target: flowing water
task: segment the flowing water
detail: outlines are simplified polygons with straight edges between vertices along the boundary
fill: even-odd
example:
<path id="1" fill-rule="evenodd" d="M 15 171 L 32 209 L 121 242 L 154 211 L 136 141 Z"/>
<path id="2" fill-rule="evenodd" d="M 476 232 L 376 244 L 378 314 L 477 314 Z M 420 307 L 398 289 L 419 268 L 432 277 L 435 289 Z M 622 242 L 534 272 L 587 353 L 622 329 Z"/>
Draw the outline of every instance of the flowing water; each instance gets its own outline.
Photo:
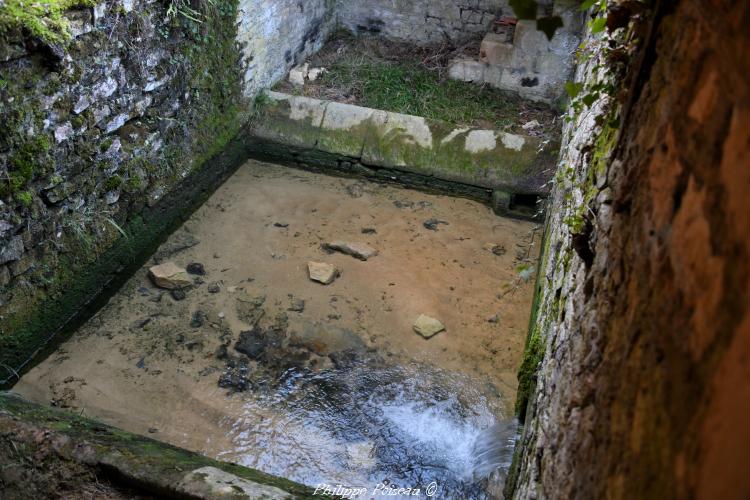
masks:
<path id="1" fill-rule="evenodd" d="M 515 438 L 516 423 L 510 418 L 534 285 L 517 271 L 536 258 L 535 229 L 531 223 L 498 218 L 485 206 L 466 200 L 298 171 L 249 161 L 190 218 L 90 321 L 19 382 L 14 389 L 27 398 L 94 417 L 117 426 L 217 458 L 250 466 L 308 484 L 367 488 L 370 493 L 377 484 L 425 489 L 434 482 L 438 498 L 497 498 Z M 183 295 L 156 288 L 147 277 L 148 266 L 169 261 L 183 267 L 199 262 L 205 274 L 192 276 L 193 284 Z M 346 255 L 325 253 L 320 244 L 334 240 L 365 242 L 380 251 L 365 263 Z M 343 273 L 332 285 L 324 286 L 307 279 L 308 260 L 335 264 Z M 412 330 L 412 323 L 421 314 L 437 317 L 447 329 L 427 341 Z M 436 227 L 425 223 L 433 218 L 444 222 Z"/>
<path id="2" fill-rule="evenodd" d="M 515 422 L 501 420 L 506 413 L 497 400 L 491 400 L 475 388 L 478 383 L 464 376 L 424 366 L 384 366 L 373 368 L 369 363 L 357 362 L 354 366 L 317 373 L 288 373 L 278 390 L 245 398 L 242 416 L 226 419 L 234 447 L 218 454 L 220 458 L 238 462 L 311 485 L 336 484 L 365 487 L 385 482 L 395 486 L 424 488 L 436 482 L 443 497 L 479 498 L 484 495 L 490 474 L 499 469 L 506 470 L 510 463 L 515 436 Z"/>

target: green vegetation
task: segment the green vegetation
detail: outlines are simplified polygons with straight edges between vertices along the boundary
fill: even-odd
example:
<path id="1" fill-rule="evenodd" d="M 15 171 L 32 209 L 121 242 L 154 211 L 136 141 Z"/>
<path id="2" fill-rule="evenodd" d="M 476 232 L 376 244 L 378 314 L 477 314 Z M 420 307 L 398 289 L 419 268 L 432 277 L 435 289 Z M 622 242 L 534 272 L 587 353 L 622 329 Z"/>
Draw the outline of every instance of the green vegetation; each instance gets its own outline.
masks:
<path id="1" fill-rule="evenodd" d="M 452 80 L 442 80 L 438 73 L 431 71 L 416 63 L 377 60 L 360 53 L 356 53 L 343 58 L 330 67 L 322 80 L 325 85 L 341 89 L 358 97 L 358 105 L 447 121 L 454 124 L 483 124 L 498 128 L 515 125 L 523 106 L 520 99 L 500 90 L 489 87 L 478 87 L 474 84 Z"/>
<path id="2" fill-rule="evenodd" d="M 48 44 L 66 44 L 71 38 L 69 23 L 63 14 L 66 10 L 77 7 L 94 6 L 96 0 L 5 0 L 5 4 L 0 9 L 0 36 L 12 30 L 24 31 Z"/>
<path id="3" fill-rule="evenodd" d="M 0 185 L 0 197 L 4 197 L 10 194 L 16 193 L 24 188 L 28 182 L 32 180 L 36 174 L 46 171 L 51 165 L 51 160 L 48 154 L 50 147 L 50 143 L 46 136 L 39 136 L 22 144 L 12 155 L 9 161 L 10 167 L 7 180 Z"/>
<path id="4" fill-rule="evenodd" d="M 32 204 L 33 198 L 32 194 L 28 191 L 23 191 L 15 194 L 15 199 L 24 206 L 28 207 Z"/>
<path id="5" fill-rule="evenodd" d="M 113 175 L 107 179 L 104 186 L 106 191 L 112 191 L 118 189 L 123 183 L 122 178 L 118 175 Z"/>

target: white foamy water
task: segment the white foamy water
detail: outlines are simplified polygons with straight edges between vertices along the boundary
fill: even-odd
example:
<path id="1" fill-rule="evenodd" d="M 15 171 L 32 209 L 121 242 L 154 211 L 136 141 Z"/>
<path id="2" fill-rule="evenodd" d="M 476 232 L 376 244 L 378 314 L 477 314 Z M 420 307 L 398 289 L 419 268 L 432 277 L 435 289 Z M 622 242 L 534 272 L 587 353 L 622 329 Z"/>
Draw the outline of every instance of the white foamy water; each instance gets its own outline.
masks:
<path id="1" fill-rule="evenodd" d="M 383 482 L 406 487 L 424 487 L 434 481 L 441 486 L 441 498 L 487 498 L 482 481 L 499 467 L 507 467 L 512 453 L 512 441 L 507 441 L 516 429 L 505 419 L 498 402 L 490 402 L 475 388 L 479 385 L 474 381 L 436 370 L 423 371 L 424 367 L 392 367 L 380 370 L 356 369 L 304 376 L 284 389 L 262 397 L 247 394 L 243 417 L 225 422 L 236 447 L 222 454 L 221 458 L 234 461 L 313 486 L 321 483 L 371 487 Z"/>

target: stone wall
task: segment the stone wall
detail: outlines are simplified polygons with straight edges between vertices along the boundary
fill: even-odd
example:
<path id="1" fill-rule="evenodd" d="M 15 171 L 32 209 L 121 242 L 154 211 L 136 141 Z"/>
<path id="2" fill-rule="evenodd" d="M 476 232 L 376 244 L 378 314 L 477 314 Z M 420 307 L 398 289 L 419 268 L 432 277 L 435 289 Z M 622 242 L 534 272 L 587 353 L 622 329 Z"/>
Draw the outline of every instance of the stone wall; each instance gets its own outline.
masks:
<path id="1" fill-rule="evenodd" d="M 244 70 L 243 82 L 245 96 L 254 97 L 259 91 L 269 88 L 286 75 L 289 69 L 302 61 L 321 47 L 336 22 L 333 0 L 239 0 L 238 19 L 238 40 L 241 47 Z"/>
<path id="2" fill-rule="evenodd" d="M 135 221 L 144 225 L 163 223 L 139 217 L 145 208 L 156 206 L 165 195 L 184 189 L 179 183 L 225 147 L 249 118 L 253 96 L 282 76 L 294 60 L 317 48 L 326 36 L 327 3 L 230 0 L 190 3 L 149 0 L 109 0 L 95 5 L 65 12 L 72 38 L 67 42 L 35 36 L 15 25 L 0 26 L 0 286 L 0 384 L 14 373 L 79 306 L 89 301 L 94 290 L 78 290 L 80 297 L 71 297 L 72 286 L 106 252 L 115 246 L 146 247 L 153 243 L 124 237 Z"/>
<path id="3" fill-rule="evenodd" d="M 530 389 L 524 431 L 509 488 L 515 498 L 747 498 L 750 493 L 750 477 L 746 474 L 750 445 L 747 416 L 750 412 L 750 201 L 750 61 L 748 57 L 750 4 L 725 0 L 700 2 L 657 2 L 652 37 L 645 30 L 642 64 L 619 112 L 620 128 L 610 127 L 605 119 L 617 105 L 600 101 L 569 125 L 549 220 L 525 369 L 520 380 Z M 578 70 L 582 81 L 595 79 L 589 64 Z"/>
<path id="4" fill-rule="evenodd" d="M 337 0 L 337 13 L 339 21 L 343 26 L 355 33 L 368 34 L 377 34 L 391 38 L 405 40 L 420 44 L 441 42 L 445 41 L 462 42 L 468 37 L 482 35 L 487 32 L 493 20 L 502 15 L 514 16 L 507 0 Z"/>
<path id="5" fill-rule="evenodd" d="M 508 29 L 513 34 L 501 33 L 488 35 L 482 43 L 482 50 L 476 56 L 456 59 L 449 68 L 450 77 L 459 80 L 491 85 L 497 88 L 513 91 L 526 98 L 549 103 L 558 103 L 565 94 L 563 85 L 572 78 L 575 68 L 575 53 L 580 43 L 583 20 L 578 1 L 556 0 L 549 14 L 561 17 L 563 24 L 550 39 L 536 27 L 536 21 L 520 20 L 514 29 Z"/>

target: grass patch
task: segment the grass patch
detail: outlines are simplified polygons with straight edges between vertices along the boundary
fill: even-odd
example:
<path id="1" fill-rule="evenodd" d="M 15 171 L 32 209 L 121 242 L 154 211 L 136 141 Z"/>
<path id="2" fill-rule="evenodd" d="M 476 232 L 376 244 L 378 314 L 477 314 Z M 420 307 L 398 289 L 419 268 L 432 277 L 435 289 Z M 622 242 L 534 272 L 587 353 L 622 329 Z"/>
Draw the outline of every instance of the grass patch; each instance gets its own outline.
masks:
<path id="1" fill-rule="evenodd" d="M 556 113 L 547 105 L 526 100 L 513 93 L 491 87 L 447 79 L 448 67 L 454 56 L 478 51 L 478 46 L 449 49 L 444 46 L 419 47 L 396 43 L 374 37 L 354 37 L 339 33 L 317 54 L 308 61 L 311 67 L 324 67 L 328 71 L 318 80 L 306 83 L 304 87 L 293 87 L 289 82 L 281 82 L 276 88 L 281 91 L 390 111 L 446 121 L 456 125 L 471 125 L 490 128 L 520 131 L 520 125 L 535 119 L 544 126 L 554 123 Z"/>
<path id="2" fill-rule="evenodd" d="M 480 122 L 499 128 L 511 126 L 516 122 L 521 110 L 520 103 L 498 90 L 453 80 L 441 80 L 437 74 L 421 67 L 386 61 L 371 61 L 349 60 L 337 63 L 331 67 L 324 77 L 323 83 L 330 86 L 345 89 L 358 96 L 358 103 L 362 106 L 443 120 L 456 124 L 464 124 Z"/>
<path id="3" fill-rule="evenodd" d="M 25 32 L 49 44 L 66 44 L 71 37 L 69 22 L 63 14 L 66 10 L 78 7 L 91 7 L 95 5 L 95 0 L 5 0 L 5 4 L 0 9 L 0 36 L 12 30 L 17 30 Z"/>

